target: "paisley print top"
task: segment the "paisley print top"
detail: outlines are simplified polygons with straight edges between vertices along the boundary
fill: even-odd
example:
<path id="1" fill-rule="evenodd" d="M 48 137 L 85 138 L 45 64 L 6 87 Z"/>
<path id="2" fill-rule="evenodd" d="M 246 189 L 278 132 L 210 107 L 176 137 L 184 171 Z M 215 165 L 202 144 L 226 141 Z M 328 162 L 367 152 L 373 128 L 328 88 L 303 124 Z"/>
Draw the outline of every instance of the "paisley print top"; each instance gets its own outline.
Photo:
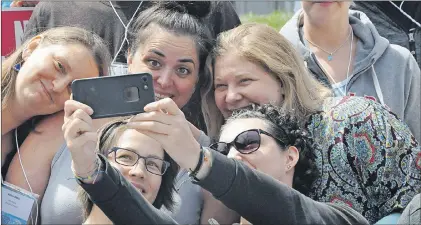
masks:
<path id="1" fill-rule="evenodd" d="M 321 176 L 313 183 L 311 198 L 318 201 L 345 204 L 360 212 L 371 224 L 394 211 L 401 211 L 421 189 L 421 149 L 407 126 L 392 113 L 388 111 L 381 105 L 373 101 L 364 98 L 347 96 L 328 99 L 322 111 L 311 116 L 307 126 L 315 141 L 316 161 Z"/>

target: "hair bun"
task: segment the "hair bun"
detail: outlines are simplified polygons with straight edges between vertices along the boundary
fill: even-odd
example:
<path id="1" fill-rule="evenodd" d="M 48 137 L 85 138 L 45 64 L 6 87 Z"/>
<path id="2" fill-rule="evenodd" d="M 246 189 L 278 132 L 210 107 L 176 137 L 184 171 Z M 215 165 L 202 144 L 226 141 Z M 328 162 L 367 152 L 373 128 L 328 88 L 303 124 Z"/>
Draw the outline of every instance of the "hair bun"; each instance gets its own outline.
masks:
<path id="1" fill-rule="evenodd" d="M 180 12 L 189 14 L 198 18 L 202 18 L 207 16 L 209 14 L 211 5 L 210 1 L 169 1 L 164 3 L 165 8 Z"/>

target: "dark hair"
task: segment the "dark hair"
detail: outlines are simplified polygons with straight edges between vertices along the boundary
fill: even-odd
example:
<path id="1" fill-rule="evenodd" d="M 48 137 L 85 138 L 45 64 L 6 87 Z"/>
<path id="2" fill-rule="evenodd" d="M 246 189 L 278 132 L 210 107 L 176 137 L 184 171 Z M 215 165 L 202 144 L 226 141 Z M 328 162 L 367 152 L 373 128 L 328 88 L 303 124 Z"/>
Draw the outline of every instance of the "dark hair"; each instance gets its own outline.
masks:
<path id="1" fill-rule="evenodd" d="M 153 204 L 153 206 L 159 209 L 164 205 L 167 209 L 171 211 L 173 207 L 174 203 L 173 196 L 173 191 L 175 190 L 174 181 L 179 169 L 179 167 L 175 161 L 164 151 L 164 160 L 169 162 L 170 165 L 165 173 L 162 177 L 162 181 L 156 198 Z M 107 157 L 110 150 L 116 143 L 121 136 L 124 131 L 128 130 L 127 124 L 128 118 L 120 118 L 103 126 L 103 128 L 98 131 L 99 135 L 97 148 L 99 153 Z M 84 219 L 85 221 L 91 212 L 93 205 L 87 194 L 83 189 L 79 189 L 79 198 L 83 205 L 83 209 Z"/>
<path id="2" fill-rule="evenodd" d="M 128 33 L 129 47 L 130 54 L 135 54 L 139 47 L 155 34 L 159 28 L 174 34 L 187 36 L 192 38 L 196 44 L 199 61 L 199 78 L 195 91 L 190 100 L 182 109 L 187 119 L 199 128 L 205 130 L 204 122 L 201 110 L 201 105 L 200 90 L 205 84 L 210 82 L 210 78 L 209 73 L 205 72 L 206 68 L 206 59 L 213 46 L 212 34 L 209 27 L 206 24 L 205 18 L 209 14 L 211 3 L 208 1 L 171 1 L 167 2 L 159 2 L 146 9 L 140 13 L 134 23 L 131 25 Z"/>
<path id="3" fill-rule="evenodd" d="M 293 188 L 305 195 L 309 194 L 312 184 L 319 174 L 315 162 L 315 155 L 313 151 L 314 145 L 313 141 L 306 130 L 300 127 L 296 117 L 294 117 L 292 112 L 287 112 L 279 107 L 268 104 L 259 106 L 255 105 L 234 111 L 233 115 L 227 120 L 227 124 L 231 121 L 238 119 L 255 118 L 265 121 L 268 125 L 268 132 L 282 141 L 283 143 L 275 139 L 278 144 L 281 148 L 286 150 L 288 146 L 295 146 L 299 151 L 299 159 L 295 167 L 295 171 L 293 181 Z"/>

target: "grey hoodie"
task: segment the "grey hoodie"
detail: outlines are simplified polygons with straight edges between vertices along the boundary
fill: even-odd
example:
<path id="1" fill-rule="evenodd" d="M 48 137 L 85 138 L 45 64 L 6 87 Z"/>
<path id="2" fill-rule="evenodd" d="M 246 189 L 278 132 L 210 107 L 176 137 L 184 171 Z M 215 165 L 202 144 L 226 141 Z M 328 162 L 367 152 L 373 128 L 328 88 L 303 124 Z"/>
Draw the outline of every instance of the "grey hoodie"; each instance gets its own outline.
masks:
<path id="1" fill-rule="evenodd" d="M 348 95 L 364 96 L 371 99 L 378 101 L 383 105 L 387 107 L 400 118 L 404 120 L 411 130 L 418 141 L 421 141 L 421 124 L 420 120 L 421 110 L 420 77 L 420 70 L 415 59 L 406 48 L 397 45 L 389 44 L 389 41 L 379 35 L 376 29 L 367 16 L 362 12 L 350 10 L 349 17 L 349 21 L 358 40 L 353 72 L 350 76 L 350 79 L 346 89 Z M 301 9 L 284 25 L 280 32 L 283 35 L 294 45 L 303 57 L 310 72 L 320 81 L 330 86 L 329 80 L 321 68 L 315 56 L 305 44 L 303 41 L 302 32 L 303 18 Z"/>

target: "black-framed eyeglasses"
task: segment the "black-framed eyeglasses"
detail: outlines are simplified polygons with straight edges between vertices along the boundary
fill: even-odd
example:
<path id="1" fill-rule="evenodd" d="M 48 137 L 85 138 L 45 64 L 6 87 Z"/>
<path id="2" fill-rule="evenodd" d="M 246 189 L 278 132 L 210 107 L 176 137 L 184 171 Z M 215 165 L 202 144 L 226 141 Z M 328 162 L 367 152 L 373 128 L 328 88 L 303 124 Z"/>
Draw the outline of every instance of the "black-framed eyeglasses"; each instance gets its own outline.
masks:
<path id="1" fill-rule="evenodd" d="M 163 176 L 167 170 L 170 165 L 170 163 L 164 160 L 157 157 L 152 156 L 144 157 L 129 149 L 122 148 L 118 147 L 113 147 L 109 152 L 108 154 L 114 153 L 114 158 L 115 162 L 121 165 L 126 166 L 134 166 L 138 164 L 139 159 L 143 159 L 144 164 L 147 171 L 151 173 L 156 175 Z"/>
<path id="2" fill-rule="evenodd" d="M 250 154 L 258 150 L 260 146 L 261 142 L 261 134 L 264 134 L 273 138 L 286 145 L 283 141 L 275 137 L 269 133 L 263 130 L 259 129 L 251 129 L 242 132 L 235 137 L 234 140 L 229 143 L 223 142 L 218 142 L 208 146 L 212 149 L 220 152 L 226 155 L 229 151 L 231 147 L 233 147 L 238 151 L 243 154 Z"/>

